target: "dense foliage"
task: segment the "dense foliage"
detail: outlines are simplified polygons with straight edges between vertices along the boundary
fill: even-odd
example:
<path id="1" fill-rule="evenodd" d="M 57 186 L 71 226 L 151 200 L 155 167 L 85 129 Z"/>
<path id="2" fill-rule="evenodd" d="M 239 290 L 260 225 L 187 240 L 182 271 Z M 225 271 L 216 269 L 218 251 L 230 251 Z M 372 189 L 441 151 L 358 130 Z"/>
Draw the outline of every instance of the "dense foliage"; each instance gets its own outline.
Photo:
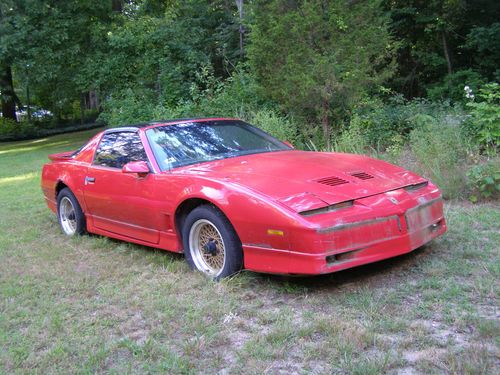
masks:
<path id="1" fill-rule="evenodd" d="M 252 43 L 249 48 L 249 58 L 254 72 L 268 95 L 283 107 L 285 111 L 295 114 L 311 122 L 321 122 L 324 137 L 328 147 L 332 125 L 339 127 L 348 114 L 353 105 L 369 92 L 374 92 L 392 73 L 391 59 L 394 46 L 388 32 L 388 20 L 383 14 L 380 1 L 375 0 L 347 3 L 343 0 L 325 2 L 320 0 L 299 3 L 278 0 L 257 2 L 255 9 L 255 21 L 251 36 Z"/>
<path id="2" fill-rule="evenodd" d="M 500 64 L 500 2 L 491 0 L 364 0 L 358 1 L 336 0 L 108 0 L 96 2 L 87 0 L 5 0 L 0 3 L 0 80 L 1 104 L 0 139 L 28 137 L 78 122 L 99 120 L 114 125 L 166 118 L 206 116 L 237 116 L 253 122 L 280 138 L 293 142 L 297 147 L 371 153 L 417 170 L 441 184 L 449 196 L 492 197 L 498 190 L 498 147 L 500 128 L 499 92 Z"/>

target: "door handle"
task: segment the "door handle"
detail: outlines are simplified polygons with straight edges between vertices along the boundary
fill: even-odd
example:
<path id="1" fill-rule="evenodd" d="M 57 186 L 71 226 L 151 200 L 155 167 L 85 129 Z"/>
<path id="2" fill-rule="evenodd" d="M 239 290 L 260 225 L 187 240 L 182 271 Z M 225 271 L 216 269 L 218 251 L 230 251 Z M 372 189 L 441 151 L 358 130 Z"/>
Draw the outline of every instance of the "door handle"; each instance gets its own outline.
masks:
<path id="1" fill-rule="evenodd" d="M 85 185 L 89 184 L 93 184 L 95 182 L 95 178 L 93 177 L 86 176 L 85 179 Z"/>

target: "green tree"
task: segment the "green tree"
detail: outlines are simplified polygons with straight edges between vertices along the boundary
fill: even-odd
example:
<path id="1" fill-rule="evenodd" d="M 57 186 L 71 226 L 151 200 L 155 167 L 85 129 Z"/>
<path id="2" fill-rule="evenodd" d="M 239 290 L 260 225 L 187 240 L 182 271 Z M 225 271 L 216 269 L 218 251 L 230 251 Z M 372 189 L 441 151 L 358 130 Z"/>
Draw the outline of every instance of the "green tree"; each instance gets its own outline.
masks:
<path id="1" fill-rule="evenodd" d="M 490 80 L 495 80 L 500 81 L 500 48 L 497 47 L 500 46 L 500 22 L 495 22 L 488 26 L 484 27 L 476 27 L 472 28 L 467 36 L 465 46 L 468 50 L 479 72 L 485 77 Z"/>
<path id="2" fill-rule="evenodd" d="M 221 0 L 214 1 L 200 0 L 162 2 L 147 0 L 125 3 L 120 14 L 114 19 L 114 23 L 100 32 L 106 39 L 88 60 L 82 82 L 91 81 L 104 97 L 138 99 L 154 105 L 158 104 L 174 107 L 179 103 L 191 99 L 193 88 L 203 88 L 210 83 L 206 81 L 207 76 L 223 79 L 228 78 L 240 60 L 237 9 L 235 3 Z"/>
<path id="3" fill-rule="evenodd" d="M 16 113 L 16 104 L 20 105 L 20 101 L 15 92 L 13 83 L 12 70 L 12 64 L 17 54 L 11 52 L 9 47 L 11 47 L 12 40 L 6 37 L 8 30 L 12 27 L 9 23 L 9 16 L 4 14 L 8 10 L 1 6 L 0 7 L 0 46 L 3 48 L 0 48 L 0 99 L 2 116 L 17 122 Z"/>
<path id="4" fill-rule="evenodd" d="M 377 87 L 390 76 L 393 70 L 391 59 L 394 46 L 387 30 L 387 18 L 382 14 L 379 0 L 348 2 L 340 0 L 325 0 L 293 1 L 275 0 L 257 2 L 254 7 L 255 22 L 252 27 L 251 44 L 248 51 L 250 63 L 266 93 L 286 110 L 311 121 L 320 123 L 326 144 L 329 148 L 332 125 L 340 126 L 342 121 L 356 102 L 372 89 Z"/>
<path id="5" fill-rule="evenodd" d="M 79 79 L 87 58 L 93 51 L 99 38 L 94 32 L 100 24 L 110 22 L 111 10 L 111 2 L 96 2 L 89 0 L 70 0 L 66 1 L 48 0 L 5 0 L 0 5 L 2 17 L 0 28 L 0 66 L 11 68 L 19 83 L 29 83 L 41 104 L 55 112 L 59 116 L 74 100 L 79 101 L 82 93 L 88 90 L 88 86 Z"/>
<path id="6" fill-rule="evenodd" d="M 459 77 L 475 77 L 474 71 L 491 79 L 496 68 L 500 63 L 495 53 L 489 56 L 488 51 L 497 49 L 495 43 L 495 30 L 489 28 L 494 22 L 498 22 L 498 16 L 500 12 L 500 2 L 492 0 L 383 0 L 383 8 L 389 12 L 391 19 L 391 31 L 400 44 L 397 55 L 398 69 L 391 84 L 394 89 L 408 97 L 425 96 L 428 89 L 440 84 L 448 87 L 439 91 L 447 91 L 451 97 L 458 94 L 451 87 Z M 487 67 L 483 62 L 483 56 L 488 60 Z M 468 82 L 462 82 L 462 86 Z"/>

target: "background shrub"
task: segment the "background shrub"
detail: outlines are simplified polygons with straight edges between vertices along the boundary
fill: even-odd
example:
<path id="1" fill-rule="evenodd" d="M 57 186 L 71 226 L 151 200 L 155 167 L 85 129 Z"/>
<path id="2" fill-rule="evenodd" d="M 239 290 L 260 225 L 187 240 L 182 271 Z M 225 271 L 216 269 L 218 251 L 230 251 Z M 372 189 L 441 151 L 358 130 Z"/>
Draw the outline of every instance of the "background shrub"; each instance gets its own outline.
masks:
<path id="1" fill-rule="evenodd" d="M 427 124 L 413 130 L 410 135 L 410 149 L 416 159 L 417 172 L 430 179 L 440 187 L 445 198 L 456 198 L 464 196 L 467 189 L 466 178 L 466 165 L 468 157 L 473 151 L 472 147 L 463 135 L 461 127 L 454 123 L 429 121 Z"/>
<path id="2" fill-rule="evenodd" d="M 407 141 L 411 131 L 431 123 L 445 122 L 458 124 L 463 122 L 465 118 L 465 114 L 460 106 L 451 106 L 449 102 L 433 102 L 423 99 L 416 99 L 408 101 L 400 96 L 395 96 L 389 100 L 388 104 L 384 104 L 377 103 L 359 108 L 353 115 L 350 125 L 355 127 L 354 132 L 364 137 L 363 143 L 379 152 L 385 152 L 387 149 L 395 146 L 398 147 Z"/>
<path id="3" fill-rule="evenodd" d="M 477 101 L 472 101 L 467 104 L 471 111 L 471 119 L 469 123 L 469 131 L 479 144 L 487 153 L 492 154 L 497 152 L 498 146 L 500 139 L 500 85 L 497 83 L 491 83 L 484 86 L 479 91 L 477 95 Z"/>
<path id="4" fill-rule="evenodd" d="M 283 116 L 273 110 L 267 109 L 262 110 L 250 113 L 247 117 L 248 122 L 249 122 L 280 140 L 289 142 L 293 144 L 295 148 L 304 149 L 304 136 L 298 128 L 298 126 L 291 118 Z"/>
<path id="5" fill-rule="evenodd" d="M 354 116 L 349 127 L 336 137 L 333 142 L 333 147 L 335 152 L 357 153 L 362 154 L 367 152 L 371 147 L 370 136 L 364 132 L 366 123 L 366 119 L 364 119 L 360 116 Z"/>
<path id="6" fill-rule="evenodd" d="M 103 123 L 96 123 L 92 122 L 88 123 L 80 124 L 67 125 L 63 127 L 51 127 L 50 125 L 45 127 L 41 126 L 39 122 L 30 123 L 26 121 L 16 122 L 12 120 L 0 117 L 0 141 L 9 141 L 29 139 L 51 135 L 89 129 L 103 126 Z"/>
<path id="7" fill-rule="evenodd" d="M 3 137 L 7 137 L 11 136 L 16 133 L 16 128 L 18 124 L 14 121 L 6 118 L 0 117 L 0 135 Z"/>
<path id="8" fill-rule="evenodd" d="M 37 134 L 37 129 L 34 125 L 27 122 L 22 122 L 16 123 L 15 121 L 1 117 L 0 118 L 0 140 L 5 139 L 20 139 L 29 137 Z"/>
<path id="9" fill-rule="evenodd" d="M 116 94 L 105 102 L 104 109 L 98 119 L 110 126 L 123 125 L 137 123 L 151 120 L 154 112 L 155 105 L 152 101 L 153 99 L 147 91 L 143 91 L 130 89 L 126 89 L 120 93 Z"/>
<path id="10" fill-rule="evenodd" d="M 467 69 L 465 70 L 460 70 L 444 77 L 443 81 L 433 85 L 427 89 L 427 98 L 432 101 L 437 101 L 450 100 L 456 103 L 466 103 L 466 98 L 464 94 L 464 85 L 469 86 L 472 91 L 475 92 L 488 81 L 477 72 L 471 69 Z"/>
<path id="11" fill-rule="evenodd" d="M 190 117 L 230 117 L 247 118 L 264 108 L 272 108 L 272 103 L 267 102 L 260 97 L 257 92 L 258 88 L 252 76 L 240 70 L 224 81 L 216 79 L 210 71 L 202 70 L 199 74 L 198 82 L 192 84 L 190 90 L 190 99 L 181 101 L 176 104 L 172 104 L 168 102 L 155 100 L 154 92 L 142 89 L 135 89 L 128 88 L 106 101 L 104 109 L 99 118 L 110 126 L 117 126 L 155 120 L 160 120 Z"/>
<path id="12" fill-rule="evenodd" d="M 476 202 L 482 199 L 498 199 L 500 192 L 500 157 L 496 157 L 491 160 L 489 160 L 485 163 L 479 164 L 474 166 L 467 172 L 468 184 L 471 191 L 469 198 L 472 202 Z"/>

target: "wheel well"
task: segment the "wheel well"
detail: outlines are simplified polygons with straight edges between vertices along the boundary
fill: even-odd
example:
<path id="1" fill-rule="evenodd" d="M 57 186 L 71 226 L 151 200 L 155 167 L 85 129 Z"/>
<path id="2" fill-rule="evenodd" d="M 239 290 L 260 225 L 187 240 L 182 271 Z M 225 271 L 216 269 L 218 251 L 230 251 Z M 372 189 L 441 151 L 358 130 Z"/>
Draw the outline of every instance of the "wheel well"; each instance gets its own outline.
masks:
<path id="1" fill-rule="evenodd" d="M 188 214 L 193 210 L 198 207 L 202 205 L 211 205 L 217 208 L 213 203 L 207 200 L 200 198 L 191 198 L 182 202 L 176 210 L 175 213 L 175 225 L 178 236 L 182 241 L 182 230 L 183 224 Z"/>
<path id="2" fill-rule="evenodd" d="M 58 181 L 56 185 L 55 194 L 56 200 L 59 193 L 63 188 L 67 188 L 67 185 L 62 182 L 63 181 Z"/>

